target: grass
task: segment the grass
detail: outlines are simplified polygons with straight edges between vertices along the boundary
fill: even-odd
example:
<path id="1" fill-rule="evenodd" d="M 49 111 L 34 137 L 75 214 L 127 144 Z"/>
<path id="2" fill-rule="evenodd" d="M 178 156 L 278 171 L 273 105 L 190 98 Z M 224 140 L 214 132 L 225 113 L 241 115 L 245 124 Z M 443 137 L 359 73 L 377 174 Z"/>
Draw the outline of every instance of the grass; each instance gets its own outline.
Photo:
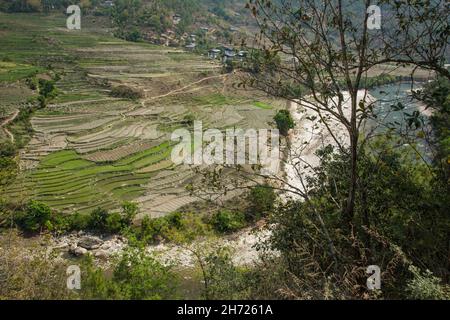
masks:
<path id="1" fill-rule="evenodd" d="M 110 98 L 109 96 L 93 92 L 94 93 L 67 93 L 59 94 L 56 98 L 52 103 L 62 103 L 73 102 L 82 101 L 95 100 L 105 98 Z"/>
<path id="2" fill-rule="evenodd" d="M 13 82 L 32 76 L 44 71 L 44 69 L 40 67 L 36 67 L 28 64 L 22 64 L 11 62 L 0 61 L 0 82 Z"/>
<path id="3" fill-rule="evenodd" d="M 253 103 L 254 106 L 258 108 L 266 110 L 270 110 L 274 108 L 270 105 L 263 102 L 257 101 Z"/>
<path id="4" fill-rule="evenodd" d="M 122 201 L 135 199 L 144 193 L 146 189 L 142 186 L 149 183 L 154 173 L 137 173 L 136 170 L 168 159 L 171 151 L 171 145 L 168 141 L 155 147 L 113 163 L 100 165 L 81 158 L 74 150 L 65 150 L 52 153 L 43 159 L 36 171 L 27 174 L 25 187 L 32 192 L 34 199 L 42 201 L 57 209 L 61 210 L 79 208 L 93 202 L 97 202 L 107 199 L 110 206 L 121 203 Z M 23 186 L 15 185 L 7 192 L 12 199 Z"/>

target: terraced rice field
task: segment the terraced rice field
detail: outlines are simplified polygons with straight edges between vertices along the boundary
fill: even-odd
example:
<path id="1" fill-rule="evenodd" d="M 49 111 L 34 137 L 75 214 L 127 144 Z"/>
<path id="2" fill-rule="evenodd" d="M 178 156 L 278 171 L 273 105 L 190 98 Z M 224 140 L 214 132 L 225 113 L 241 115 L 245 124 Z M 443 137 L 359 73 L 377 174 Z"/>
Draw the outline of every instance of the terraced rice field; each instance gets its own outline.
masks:
<path id="1" fill-rule="evenodd" d="M 3 22 L 17 25 L 6 30 L 6 37 L 0 40 L 0 46 L 9 45 L 0 54 L 21 63 L 45 60 L 60 77 L 56 84 L 59 93 L 49 106 L 36 112 L 31 120 L 34 133 L 30 143 L 20 152 L 21 173 L 15 184 L 3 192 L 9 199 L 19 201 L 30 198 L 42 201 L 57 209 L 68 212 L 88 212 L 97 207 L 115 209 L 125 200 L 138 201 L 142 215 L 160 216 L 171 212 L 195 200 L 184 187 L 198 178 L 187 166 L 176 166 L 169 160 L 173 145 L 169 139 L 173 130 L 186 126 L 184 119 L 188 114 L 203 122 L 203 128 L 212 127 L 222 129 L 231 127 L 250 128 L 267 128 L 276 111 L 282 104 L 255 93 L 245 95 L 234 90 L 235 76 L 220 74 L 221 66 L 205 58 L 175 49 L 140 43 L 130 43 L 110 37 L 109 31 L 87 26 L 80 31 L 65 30 L 65 16 L 32 15 L 30 19 L 22 20 L 15 15 L 0 15 Z M 110 96 L 111 87 L 123 85 L 143 91 L 144 97 L 135 101 Z"/>

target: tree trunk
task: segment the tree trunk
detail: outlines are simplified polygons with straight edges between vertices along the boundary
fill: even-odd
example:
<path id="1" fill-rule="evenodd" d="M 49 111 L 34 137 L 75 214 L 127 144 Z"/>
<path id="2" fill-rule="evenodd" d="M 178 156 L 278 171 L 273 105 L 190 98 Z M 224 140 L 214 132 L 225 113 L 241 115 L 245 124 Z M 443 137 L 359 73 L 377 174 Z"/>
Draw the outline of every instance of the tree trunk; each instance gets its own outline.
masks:
<path id="1" fill-rule="evenodd" d="M 345 222 L 350 229 L 354 216 L 355 202 L 357 183 L 357 176 L 358 154 L 358 131 L 356 125 L 357 96 L 357 91 L 356 89 L 351 98 L 352 100 L 352 107 L 351 124 L 350 137 L 351 159 L 350 179 L 348 196 L 344 214 L 345 216 Z"/>

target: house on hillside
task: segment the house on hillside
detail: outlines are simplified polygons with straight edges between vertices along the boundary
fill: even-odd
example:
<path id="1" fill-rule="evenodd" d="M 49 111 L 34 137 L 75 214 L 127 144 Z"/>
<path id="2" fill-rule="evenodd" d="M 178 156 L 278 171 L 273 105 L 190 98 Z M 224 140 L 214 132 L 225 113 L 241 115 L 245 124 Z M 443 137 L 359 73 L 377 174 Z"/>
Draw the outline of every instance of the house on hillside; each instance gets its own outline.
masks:
<path id="1" fill-rule="evenodd" d="M 196 44 L 195 43 L 191 43 L 185 46 L 185 47 L 188 51 L 192 51 L 196 48 Z"/>
<path id="2" fill-rule="evenodd" d="M 209 50 L 208 54 L 208 58 L 213 59 L 213 60 L 218 58 L 220 56 L 221 50 L 216 48 Z"/>
<path id="3" fill-rule="evenodd" d="M 236 55 L 236 54 L 233 48 L 229 47 L 224 47 L 224 50 L 223 63 L 226 63 L 230 61 L 233 61 Z"/>
<path id="4" fill-rule="evenodd" d="M 247 57 L 248 53 L 247 51 L 242 51 L 242 50 L 238 52 L 237 56 L 239 61 L 242 62 L 243 62 L 246 57 Z"/>
<path id="5" fill-rule="evenodd" d="M 114 2 L 110 0 L 106 0 L 108 1 L 104 1 L 102 4 L 103 7 L 112 7 L 114 6 Z"/>

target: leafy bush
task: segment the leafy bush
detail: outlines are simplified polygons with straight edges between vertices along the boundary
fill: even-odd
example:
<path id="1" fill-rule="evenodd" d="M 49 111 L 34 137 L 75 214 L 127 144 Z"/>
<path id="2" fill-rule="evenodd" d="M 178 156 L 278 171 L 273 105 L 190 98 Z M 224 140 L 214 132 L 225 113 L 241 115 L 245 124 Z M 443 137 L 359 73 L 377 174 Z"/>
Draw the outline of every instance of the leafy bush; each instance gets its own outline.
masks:
<path id="1" fill-rule="evenodd" d="M 233 264 L 230 251 L 226 248 L 219 248 L 218 250 L 205 257 L 205 280 L 207 285 L 204 294 L 206 299 L 243 299 L 247 298 L 248 288 L 245 269 L 237 267 Z"/>
<path id="2" fill-rule="evenodd" d="M 138 207 L 136 203 L 130 202 L 124 202 L 122 205 L 122 211 L 123 215 L 122 220 L 123 220 L 122 224 L 127 226 L 131 225 L 134 219 L 138 213 Z"/>
<path id="3" fill-rule="evenodd" d="M 106 210 L 101 208 L 96 208 L 89 214 L 81 214 L 77 212 L 73 214 L 63 214 L 52 211 L 46 204 L 31 200 L 28 204 L 16 211 L 8 209 L 8 206 L 3 206 L 5 211 L 9 211 L 12 215 L 17 226 L 23 230 L 31 232 L 41 231 L 48 230 L 46 231 L 62 232 L 87 230 L 111 233 L 118 233 L 123 232 L 132 225 L 134 219 L 138 212 L 138 208 L 136 204 L 129 202 L 123 203 L 121 212 L 116 212 L 110 213 Z"/>
<path id="4" fill-rule="evenodd" d="M 53 81 L 43 79 L 39 79 L 39 92 L 42 97 L 47 98 L 52 98 L 56 96 L 57 92 L 56 93 L 56 88 Z"/>
<path id="5" fill-rule="evenodd" d="M 237 231 L 245 226 L 245 215 L 240 212 L 233 212 L 226 210 L 221 210 L 212 215 L 211 223 L 216 231 L 223 233 L 227 233 Z"/>
<path id="6" fill-rule="evenodd" d="M 108 278 L 100 268 L 94 266 L 92 258 L 87 257 L 82 266 L 83 271 L 81 296 L 85 299 L 116 299 L 149 300 L 174 299 L 176 290 L 177 280 L 176 275 L 172 272 L 170 267 L 164 266 L 145 251 L 144 246 L 138 247 L 129 247 L 119 259 L 113 263 L 113 274 L 112 278 Z"/>
<path id="7" fill-rule="evenodd" d="M 109 214 L 107 210 L 101 208 L 97 208 L 92 211 L 92 212 L 90 216 L 88 228 L 92 229 L 93 230 L 106 231 L 107 220 Z"/>
<path id="8" fill-rule="evenodd" d="M 31 200 L 26 206 L 24 212 L 20 213 L 16 219 L 17 224 L 25 231 L 33 232 L 47 230 L 52 230 L 53 226 L 52 222 L 53 214 L 52 210 L 47 205 L 37 201 Z"/>
<path id="9" fill-rule="evenodd" d="M 192 126 L 194 125 L 195 117 L 192 113 L 188 113 L 190 114 L 185 115 L 182 121 L 182 124 L 184 124 L 188 126 Z"/>
<path id="10" fill-rule="evenodd" d="M 127 32 L 125 32 L 124 37 L 124 39 L 128 41 L 137 42 L 142 39 L 142 37 L 141 33 L 137 28 L 133 28 L 133 29 Z"/>
<path id="11" fill-rule="evenodd" d="M 36 77 L 30 77 L 25 80 L 25 81 L 27 85 L 30 89 L 34 91 L 34 90 L 38 89 L 39 83 Z"/>
<path id="12" fill-rule="evenodd" d="M 7 141 L 1 141 L 0 144 L 0 157 L 11 157 L 15 156 L 16 152 L 16 149 L 13 143 L 12 144 L 9 140 Z"/>
<path id="13" fill-rule="evenodd" d="M 106 232 L 113 233 L 117 233 L 122 231 L 133 223 L 133 220 L 137 214 L 138 208 L 136 204 L 129 202 L 125 202 L 122 206 L 122 213 L 117 212 L 109 213 L 107 210 L 100 208 L 95 209 L 88 218 L 87 228 L 93 230 Z"/>
<path id="14" fill-rule="evenodd" d="M 186 213 L 184 214 L 176 212 L 160 218 L 152 219 L 147 216 L 141 221 L 141 226 L 135 232 L 135 236 L 141 241 L 148 243 L 158 242 L 164 239 L 167 240 L 179 243 L 184 243 L 193 241 L 196 237 L 205 236 L 211 233 L 211 229 L 209 225 L 205 223 L 200 215 L 192 213 Z"/>
<path id="15" fill-rule="evenodd" d="M 130 87 L 123 85 L 119 85 L 121 86 L 114 87 L 111 92 L 110 94 L 115 97 L 130 99 L 135 100 L 144 97 L 144 93 L 140 90 Z"/>
<path id="16" fill-rule="evenodd" d="M 112 213 L 110 213 L 106 219 L 105 230 L 112 233 L 116 233 L 120 232 L 123 228 L 124 226 L 123 222 L 124 222 L 122 217 L 120 213 L 116 212 Z"/>
<path id="17" fill-rule="evenodd" d="M 91 216 L 87 214 L 81 214 L 77 212 L 75 213 L 70 215 L 66 217 L 69 227 L 67 227 L 71 230 L 75 230 L 79 231 L 88 229 L 91 220 Z"/>
<path id="18" fill-rule="evenodd" d="M 281 110 L 275 115 L 274 119 L 277 125 L 277 127 L 282 135 L 287 136 L 289 130 L 294 128 L 295 124 L 289 111 L 287 110 Z"/>
<path id="19" fill-rule="evenodd" d="M 252 221 L 258 220 L 272 212 L 275 206 L 275 202 L 277 197 L 274 191 L 270 186 L 266 185 L 258 186 L 252 188 L 246 200 L 250 203 L 249 204 L 246 213 L 247 220 Z"/>
<path id="20" fill-rule="evenodd" d="M 435 277 L 431 271 L 427 270 L 425 272 L 421 272 L 417 267 L 411 266 L 410 265 L 409 270 L 413 275 L 413 278 L 407 282 L 407 296 L 409 299 L 420 300 L 443 300 L 450 299 L 450 294 L 447 287 L 447 293 L 444 288 L 440 283 L 442 281 L 437 277 Z"/>

